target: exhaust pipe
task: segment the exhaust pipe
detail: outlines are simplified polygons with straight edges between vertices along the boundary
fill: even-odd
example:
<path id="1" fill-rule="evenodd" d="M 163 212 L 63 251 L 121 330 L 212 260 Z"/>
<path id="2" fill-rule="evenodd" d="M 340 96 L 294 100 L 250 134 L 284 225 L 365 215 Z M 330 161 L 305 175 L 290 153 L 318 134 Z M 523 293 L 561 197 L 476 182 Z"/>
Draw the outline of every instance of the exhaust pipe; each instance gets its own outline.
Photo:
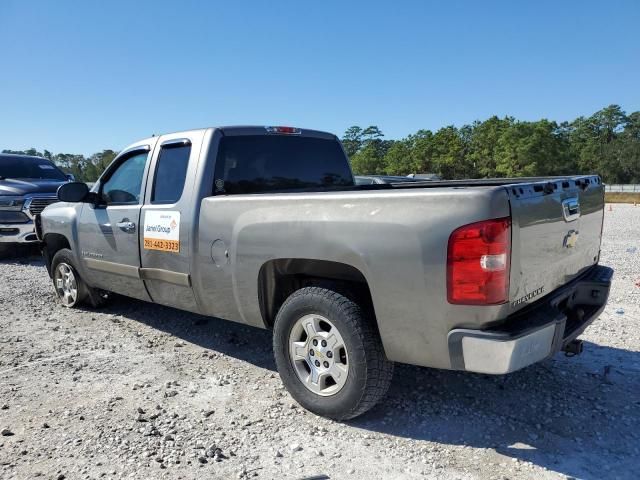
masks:
<path id="1" fill-rule="evenodd" d="M 562 349 L 563 352 L 565 352 L 565 356 L 572 357 L 581 354 L 583 350 L 583 340 L 574 339 L 565 345 Z"/>

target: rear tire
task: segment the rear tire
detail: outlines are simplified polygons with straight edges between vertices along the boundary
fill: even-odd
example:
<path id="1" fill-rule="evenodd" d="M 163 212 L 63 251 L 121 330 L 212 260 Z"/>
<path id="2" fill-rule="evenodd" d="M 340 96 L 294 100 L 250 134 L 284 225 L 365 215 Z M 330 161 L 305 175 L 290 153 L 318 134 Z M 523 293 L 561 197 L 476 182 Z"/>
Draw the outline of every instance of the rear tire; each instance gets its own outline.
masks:
<path id="1" fill-rule="evenodd" d="M 75 265 L 75 261 L 71 250 L 67 249 L 60 249 L 54 256 L 51 263 L 51 268 L 54 291 L 59 302 L 64 306 L 68 308 L 76 308 L 81 305 L 87 303 L 95 308 L 103 306 L 109 299 L 109 294 L 101 290 L 89 287 L 80 276 Z"/>
<path id="2" fill-rule="evenodd" d="M 386 359 L 378 332 L 357 303 L 330 289 L 315 287 L 307 287 L 294 292 L 284 303 L 277 314 L 274 327 L 274 351 L 277 367 L 284 384 L 295 400 L 305 408 L 319 415 L 339 420 L 346 420 L 363 414 L 375 405 L 387 392 L 393 374 L 393 363 Z"/>

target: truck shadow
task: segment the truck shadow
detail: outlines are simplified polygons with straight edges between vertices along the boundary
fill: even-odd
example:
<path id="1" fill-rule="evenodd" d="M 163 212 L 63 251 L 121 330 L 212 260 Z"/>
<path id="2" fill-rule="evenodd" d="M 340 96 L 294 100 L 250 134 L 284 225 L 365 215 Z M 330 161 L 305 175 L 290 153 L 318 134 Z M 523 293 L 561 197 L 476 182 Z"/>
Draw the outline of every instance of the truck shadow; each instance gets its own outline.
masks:
<path id="1" fill-rule="evenodd" d="M 552 359 L 506 376 L 493 376 L 437 370 L 399 365 L 387 398 L 367 415 L 353 421 L 351 425 L 367 430 L 447 445 L 468 446 L 485 449 L 495 464 L 505 463 L 523 473 L 527 472 L 528 462 L 568 476 L 586 479 L 619 478 L 636 478 L 640 416 L 640 353 L 602 346 L 586 342 L 584 354 L 578 358 L 567 359 L 561 354 Z M 436 450 L 433 456 L 436 463 L 443 463 Z"/>
<path id="2" fill-rule="evenodd" d="M 562 355 L 507 376 L 491 376 L 398 365 L 388 396 L 368 414 L 346 423 L 349 427 L 410 439 L 436 442 L 435 449 L 423 457 L 426 463 L 446 464 L 447 457 L 442 450 L 452 446 L 468 446 L 483 449 L 500 472 L 500 462 L 525 474 L 531 463 L 568 476 L 587 479 L 614 478 L 632 478 L 637 455 L 640 426 L 640 353 L 587 343 L 584 354 L 569 360 Z M 122 315 L 212 351 L 222 353 L 275 372 L 270 331 L 135 301 L 117 299 L 107 312 Z"/>
<path id="3" fill-rule="evenodd" d="M 270 331 L 226 320 L 196 314 L 156 304 L 149 303 L 116 295 L 112 302 L 102 311 L 116 315 L 120 315 L 147 325 L 153 328 L 170 334 L 184 341 L 201 347 L 207 350 L 224 354 L 275 372 L 276 368 L 272 347 L 272 336 Z"/>
<path id="4" fill-rule="evenodd" d="M 44 264 L 42 257 L 40 253 L 40 247 L 36 244 L 4 244 L 0 243 L 0 262 L 8 264 L 34 264 L 32 265 Z"/>

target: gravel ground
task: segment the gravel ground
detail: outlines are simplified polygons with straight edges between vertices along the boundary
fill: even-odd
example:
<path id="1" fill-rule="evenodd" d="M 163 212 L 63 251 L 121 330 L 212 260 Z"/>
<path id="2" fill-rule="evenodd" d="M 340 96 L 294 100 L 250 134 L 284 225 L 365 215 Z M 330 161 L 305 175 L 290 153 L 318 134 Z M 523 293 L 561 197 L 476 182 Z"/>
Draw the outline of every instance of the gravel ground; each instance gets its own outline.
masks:
<path id="1" fill-rule="evenodd" d="M 298 407 L 282 386 L 274 367 L 269 332 L 119 297 L 103 311 L 70 311 L 56 304 L 41 260 L 34 255 L 0 261 L 0 478 L 271 478 L 275 479 L 328 478 L 547 479 L 566 478 L 638 478 L 640 422 L 640 207 L 616 205 L 606 213 L 602 261 L 617 270 L 607 311 L 584 333 L 585 353 L 571 360 L 562 355 L 503 378 L 398 365 L 388 398 L 363 417 L 343 424 L 320 418 Z"/>

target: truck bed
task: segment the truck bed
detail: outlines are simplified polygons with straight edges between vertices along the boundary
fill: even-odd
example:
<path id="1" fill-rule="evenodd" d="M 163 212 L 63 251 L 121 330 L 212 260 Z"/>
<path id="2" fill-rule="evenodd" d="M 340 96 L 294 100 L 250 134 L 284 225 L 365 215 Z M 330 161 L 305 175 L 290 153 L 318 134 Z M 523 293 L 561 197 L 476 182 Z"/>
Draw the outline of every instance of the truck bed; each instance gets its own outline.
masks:
<path id="1" fill-rule="evenodd" d="M 264 327 L 260 303 L 246 300 L 262 297 L 259 287 L 265 266 L 275 262 L 320 261 L 349 265 L 362 275 L 368 284 L 386 353 L 390 359 L 401 362 L 449 368 L 446 336 L 454 328 L 488 328 L 575 277 L 597 262 L 603 209 L 602 185 L 597 175 L 526 179 L 493 179 L 428 182 L 412 184 L 357 186 L 325 191 L 223 195 L 216 195 L 202 199 L 198 217 L 199 232 L 193 247 L 197 254 L 192 265 L 195 292 L 207 314 Z M 510 217 L 512 241 L 509 301 L 505 304 L 481 306 L 447 304 L 447 244 L 450 234 L 460 226 L 488 219 Z M 577 197 L 582 203 L 582 217 L 568 224 L 563 217 L 562 201 Z M 579 230 L 580 239 L 572 249 L 563 245 L 570 230 Z"/>

